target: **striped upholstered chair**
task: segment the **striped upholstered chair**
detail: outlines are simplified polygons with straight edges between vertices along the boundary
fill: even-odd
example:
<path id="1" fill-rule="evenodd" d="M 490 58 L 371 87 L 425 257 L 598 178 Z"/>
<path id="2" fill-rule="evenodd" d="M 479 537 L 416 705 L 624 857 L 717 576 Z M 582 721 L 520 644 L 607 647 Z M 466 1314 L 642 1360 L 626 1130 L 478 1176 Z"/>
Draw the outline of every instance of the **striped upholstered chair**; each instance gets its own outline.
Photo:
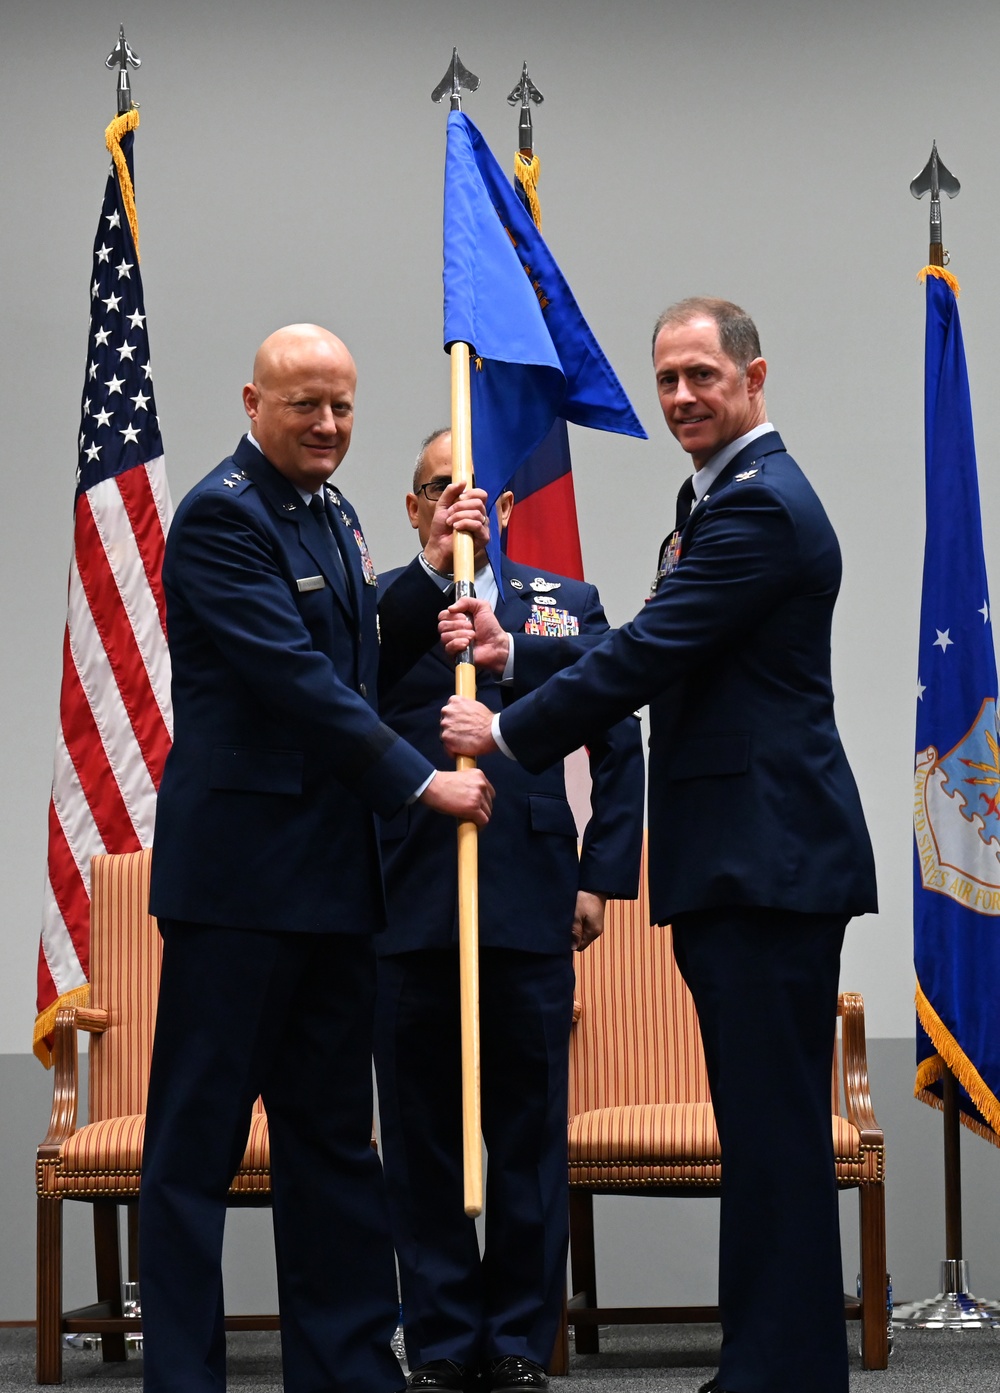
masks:
<path id="1" fill-rule="evenodd" d="M 605 934 L 578 958 L 576 995 L 581 1008 L 571 1043 L 569 1146 L 572 1293 L 567 1304 L 578 1352 L 598 1351 L 598 1324 L 715 1321 L 717 1307 L 601 1308 L 597 1300 L 593 1208 L 594 1194 L 675 1196 L 718 1195 L 722 1164 L 695 1007 L 673 959 L 670 929 L 650 928 L 644 872 L 638 901 L 609 903 Z M 848 1316 L 862 1320 L 862 1358 L 865 1369 L 887 1367 L 884 1171 L 884 1137 L 873 1115 L 868 1086 L 862 997 L 848 993 L 839 998 L 840 1029 L 832 1076 L 832 1121 L 839 1188 L 857 1188 L 860 1206 L 862 1299 L 844 1298 Z M 794 1158 L 779 1156 L 775 1165 L 793 1164 Z"/>
<path id="2" fill-rule="evenodd" d="M 129 1213 L 129 1275 L 135 1278 L 137 1258 L 137 1210 L 144 1127 L 144 1111 L 160 970 L 160 936 L 148 910 L 150 851 L 144 850 L 128 854 L 95 856 L 92 862 L 91 907 L 91 990 L 89 1007 L 60 1009 L 55 1025 L 53 1106 L 48 1132 L 37 1153 L 37 1382 L 61 1383 L 63 1332 L 100 1332 L 105 1361 L 125 1359 L 125 1332 L 140 1323 L 123 1317 L 118 1211 L 123 1205 Z M 62 1312 L 62 1202 L 70 1198 L 93 1206 L 98 1302 L 94 1305 L 67 1313 Z M 232 1204 L 258 1205 L 271 1203 L 267 1120 L 258 1101 L 244 1158 L 230 1192 Z M 78 1126 L 78 1030 L 90 1034 L 88 1122 Z M 227 1317 L 227 1328 L 277 1328 L 277 1316 Z"/>

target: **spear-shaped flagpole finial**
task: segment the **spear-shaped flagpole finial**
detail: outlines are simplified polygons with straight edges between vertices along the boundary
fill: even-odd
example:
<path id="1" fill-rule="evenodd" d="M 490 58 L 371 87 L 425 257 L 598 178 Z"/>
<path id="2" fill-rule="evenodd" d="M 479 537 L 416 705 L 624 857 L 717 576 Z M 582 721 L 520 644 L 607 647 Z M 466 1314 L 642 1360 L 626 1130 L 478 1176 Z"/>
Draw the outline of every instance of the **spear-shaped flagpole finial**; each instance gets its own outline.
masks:
<path id="1" fill-rule="evenodd" d="M 544 98 L 529 76 L 526 60 L 523 64 L 521 79 L 507 97 L 508 104 L 512 106 L 520 103 L 519 137 L 519 146 L 521 153 L 530 156 L 533 152 L 533 133 L 530 103 L 541 104 Z"/>
<path id="2" fill-rule="evenodd" d="M 461 97 L 461 89 L 476 91 L 481 83 L 479 77 L 467 69 L 462 63 L 457 52 L 457 48 L 453 48 L 452 60 L 446 73 L 431 93 L 431 99 L 438 104 L 446 93 L 450 95 L 450 109 L 454 111 L 462 110 Z"/>
<path id="3" fill-rule="evenodd" d="M 118 68 L 117 96 L 117 107 L 118 115 L 127 114 L 133 107 L 128 66 L 138 69 L 142 61 L 126 41 L 123 25 L 120 25 L 119 38 L 114 50 L 107 56 L 106 65 L 109 69 Z"/>
<path id="4" fill-rule="evenodd" d="M 930 157 L 924 168 L 910 183 L 911 194 L 918 199 L 930 192 L 930 240 L 929 264 L 942 266 L 946 265 L 947 255 L 943 247 L 941 211 L 941 192 L 953 199 L 960 191 L 960 183 L 941 161 L 934 140 Z"/>

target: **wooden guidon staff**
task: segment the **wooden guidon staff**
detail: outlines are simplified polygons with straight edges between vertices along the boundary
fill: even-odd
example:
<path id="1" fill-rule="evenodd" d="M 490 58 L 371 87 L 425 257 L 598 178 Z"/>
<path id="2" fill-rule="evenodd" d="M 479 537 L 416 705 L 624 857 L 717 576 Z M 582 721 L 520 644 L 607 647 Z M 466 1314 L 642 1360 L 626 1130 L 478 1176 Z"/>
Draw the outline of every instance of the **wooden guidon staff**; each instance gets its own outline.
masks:
<path id="1" fill-rule="evenodd" d="M 458 824 L 458 883 L 463 1119 L 464 1210 L 471 1218 L 480 1214 L 483 1206 L 480 1076 L 478 916 L 478 830 L 475 823 L 464 820 Z M 451 414 L 453 478 L 471 488 L 473 479 L 470 384 L 470 344 L 460 342 L 451 345 Z M 456 597 L 474 595 L 475 545 L 471 534 L 454 534 L 454 576 Z M 462 65 L 455 49 L 448 72 L 431 95 L 436 102 L 448 93 L 452 110 L 461 110 L 461 89 L 476 90 L 480 80 Z M 456 659 L 456 694 L 474 699 L 477 693 L 473 650 L 471 646 Z M 460 755 L 455 761 L 458 770 L 475 768 L 475 758 Z"/>

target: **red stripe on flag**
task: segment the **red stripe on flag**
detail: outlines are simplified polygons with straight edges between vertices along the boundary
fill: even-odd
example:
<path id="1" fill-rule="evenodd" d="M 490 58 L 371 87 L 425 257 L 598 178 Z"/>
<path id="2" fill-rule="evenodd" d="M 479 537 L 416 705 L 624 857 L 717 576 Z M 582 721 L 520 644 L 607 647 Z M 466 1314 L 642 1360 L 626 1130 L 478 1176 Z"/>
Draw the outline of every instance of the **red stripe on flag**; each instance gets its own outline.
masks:
<path id="1" fill-rule="evenodd" d="M 69 642 L 68 626 L 64 637 L 62 686 L 60 702 L 60 715 L 63 737 L 101 839 L 106 847 L 122 852 L 139 849 L 140 844 L 114 774 L 109 762 L 87 697 L 80 683 Z"/>
<path id="2" fill-rule="evenodd" d="M 56 999 L 58 994 L 47 963 L 43 946 L 40 942 L 38 958 L 36 1002 L 36 1014 L 41 1015 Z"/>
<path id="3" fill-rule="evenodd" d="M 164 634 L 166 636 L 166 607 L 161 575 L 165 540 L 147 470 L 139 465 L 118 476 L 117 483 L 143 565 L 148 583 L 156 604 Z"/>
<path id="4" fill-rule="evenodd" d="M 68 931 L 82 969 L 89 979 L 89 898 L 87 889 L 67 841 L 55 809 L 54 801 L 50 800 L 49 817 L 48 877 L 56 904 Z M 40 962 L 39 993 L 39 1010 L 50 1003 L 41 999 L 42 982 Z M 56 989 L 52 982 L 49 1000 L 55 999 Z M 40 958 L 44 962 L 44 950 Z"/>
<path id="5" fill-rule="evenodd" d="M 583 564 L 580 544 L 572 473 L 568 472 L 515 504 L 507 530 L 507 555 L 511 561 L 583 580 Z"/>
<path id="6" fill-rule="evenodd" d="M 150 684 L 145 665 L 95 524 L 88 495 L 82 495 L 77 504 L 75 547 L 77 566 L 94 624 L 110 665 L 135 738 L 154 785 L 158 787 L 171 742 Z"/>

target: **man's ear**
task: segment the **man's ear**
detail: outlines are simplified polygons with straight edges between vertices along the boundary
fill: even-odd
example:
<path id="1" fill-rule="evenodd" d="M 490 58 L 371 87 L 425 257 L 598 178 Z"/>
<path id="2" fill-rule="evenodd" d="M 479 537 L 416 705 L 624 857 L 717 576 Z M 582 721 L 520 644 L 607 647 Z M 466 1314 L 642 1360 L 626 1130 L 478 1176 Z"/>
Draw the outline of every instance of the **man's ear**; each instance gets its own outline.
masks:
<path id="1" fill-rule="evenodd" d="M 248 383 L 243 387 L 242 396 L 245 412 L 252 421 L 256 420 L 259 404 L 259 394 L 256 386 L 252 383 Z"/>
<path id="2" fill-rule="evenodd" d="M 410 524 L 413 529 L 419 528 L 419 497 L 412 492 L 408 492 L 406 496 L 406 509 Z"/>
<path id="3" fill-rule="evenodd" d="M 501 534 L 507 526 L 515 501 L 513 491 L 505 490 L 497 499 L 496 508 L 499 527 Z"/>
<path id="4" fill-rule="evenodd" d="M 760 395 L 763 391 L 767 370 L 766 361 L 761 356 L 752 360 L 747 366 L 745 374 L 748 393 L 751 397 Z"/>

